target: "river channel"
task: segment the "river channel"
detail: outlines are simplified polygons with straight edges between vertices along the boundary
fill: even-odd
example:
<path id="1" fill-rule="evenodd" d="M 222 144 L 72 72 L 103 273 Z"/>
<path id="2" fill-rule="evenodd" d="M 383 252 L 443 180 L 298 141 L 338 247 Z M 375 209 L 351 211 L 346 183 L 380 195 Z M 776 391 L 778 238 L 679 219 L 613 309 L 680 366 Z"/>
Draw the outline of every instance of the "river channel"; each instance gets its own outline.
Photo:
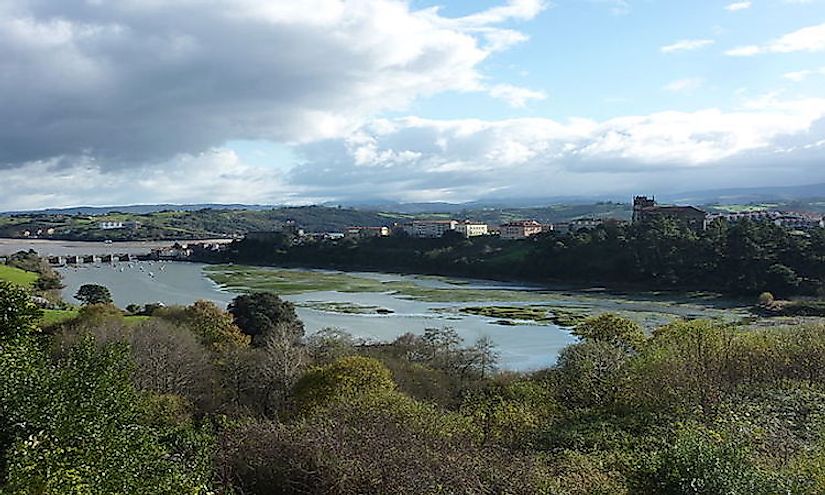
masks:
<path id="1" fill-rule="evenodd" d="M 427 328 L 448 326 L 454 328 L 468 346 L 484 335 L 490 337 L 497 346 L 503 367 L 515 370 L 527 370 L 545 367 L 554 363 L 560 350 L 575 340 L 568 330 L 552 324 L 536 324 L 512 326 L 496 325 L 494 319 L 481 316 L 460 314 L 456 311 L 467 303 L 437 303 L 417 301 L 390 293 L 363 292 L 312 291 L 282 296 L 298 305 L 297 310 L 309 333 L 331 327 L 342 329 L 357 337 L 373 341 L 388 341 L 406 332 L 421 333 Z M 109 288 L 117 306 L 158 302 L 168 304 L 190 304 L 199 299 L 209 300 L 225 307 L 237 294 L 224 290 L 204 275 L 204 265 L 193 263 L 169 262 L 135 262 L 129 263 L 87 265 L 59 270 L 65 279 L 64 299 L 75 302 L 72 296 L 81 285 L 88 283 L 102 284 Z M 334 303 L 381 307 L 393 312 L 389 314 L 346 314 L 305 307 L 325 303 Z M 383 281 L 401 281 L 418 283 L 430 286 L 444 282 L 401 275 L 364 273 L 357 276 L 378 278 Z M 461 289 L 484 289 L 484 284 L 465 285 Z"/>
<path id="2" fill-rule="evenodd" d="M 328 281 L 332 279 L 363 280 L 365 286 L 374 285 L 370 291 L 310 289 L 281 294 L 284 299 L 294 302 L 309 334 L 329 327 L 343 329 L 356 337 L 370 341 L 389 341 L 407 332 L 421 334 L 428 328 L 452 326 L 468 346 L 481 337 L 489 337 L 497 347 L 502 368 L 526 372 L 555 364 L 559 351 L 576 340 L 569 329 L 547 322 L 520 322 L 514 325 L 502 325 L 500 319 L 463 312 L 469 306 L 526 306 L 538 303 L 555 306 L 583 308 L 593 312 L 614 311 L 660 322 L 664 318 L 718 317 L 729 310 L 691 301 L 687 303 L 658 298 L 612 297 L 591 294 L 544 291 L 537 292 L 536 288 L 504 283 L 381 273 L 347 273 L 313 270 L 296 270 L 272 269 L 272 278 L 287 272 L 293 275 L 322 276 Z M 114 264 L 100 263 L 59 268 L 64 280 L 63 298 L 76 304 L 73 296 L 81 285 L 89 283 L 100 284 L 109 288 L 118 307 L 158 302 L 186 305 L 200 299 L 210 300 L 224 307 L 238 294 L 214 282 L 207 275 L 207 266 L 197 263 L 175 262 L 119 262 Z M 23 249 L 34 249 L 42 255 L 53 255 L 123 253 L 143 254 L 155 244 L 140 243 L 119 244 L 0 240 L 0 255 Z M 385 314 L 352 314 L 335 310 L 335 305 L 380 308 Z M 440 299 L 436 302 L 414 297 L 415 292 L 437 290 L 441 296 L 455 293 L 455 301 Z M 389 287 L 406 287 L 408 291 L 374 289 L 375 284 L 385 284 Z M 507 299 L 496 300 L 488 294 L 505 294 Z M 263 278 L 271 276 L 264 270 Z"/>

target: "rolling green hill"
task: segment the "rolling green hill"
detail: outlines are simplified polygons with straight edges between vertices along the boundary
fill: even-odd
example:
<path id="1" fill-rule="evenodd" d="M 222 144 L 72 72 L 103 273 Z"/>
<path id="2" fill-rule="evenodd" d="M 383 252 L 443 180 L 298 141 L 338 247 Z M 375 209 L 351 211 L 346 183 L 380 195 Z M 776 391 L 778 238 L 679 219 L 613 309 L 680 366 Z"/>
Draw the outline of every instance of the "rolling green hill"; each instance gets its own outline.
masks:
<path id="1" fill-rule="evenodd" d="M 340 232 L 349 226 L 388 226 L 417 219 L 472 219 L 494 225 L 520 219 L 532 219 L 544 223 L 560 223 L 583 217 L 592 217 L 630 220 L 631 208 L 628 203 L 600 202 L 587 204 L 557 204 L 539 207 L 519 208 L 500 208 L 469 206 L 464 209 L 451 208 L 442 212 L 399 212 L 375 209 L 314 206 L 236 209 L 226 208 L 208 208 L 197 210 L 167 210 L 144 213 L 112 211 L 95 215 L 39 212 L 0 215 L 0 237 L 18 238 L 27 236 L 69 240 L 112 241 L 139 240 L 178 240 L 241 236 L 249 232 L 280 230 L 286 222 L 293 221 L 308 232 Z M 728 212 L 757 210 L 766 208 L 784 211 L 804 211 L 825 213 L 825 201 L 812 200 L 804 202 L 790 202 L 702 205 L 709 212 Z M 139 222 L 138 228 L 106 230 L 99 229 L 100 222 Z"/>

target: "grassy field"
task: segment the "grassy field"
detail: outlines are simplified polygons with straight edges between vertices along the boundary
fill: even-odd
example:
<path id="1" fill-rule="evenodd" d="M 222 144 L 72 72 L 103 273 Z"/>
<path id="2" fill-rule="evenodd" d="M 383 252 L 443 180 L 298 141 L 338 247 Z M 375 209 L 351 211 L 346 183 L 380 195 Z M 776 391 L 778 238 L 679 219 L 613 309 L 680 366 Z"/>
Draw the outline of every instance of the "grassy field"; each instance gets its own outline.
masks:
<path id="1" fill-rule="evenodd" d="M 390 314 L 394 311 L 377 306 L 356 304 L 352 303 L 313 301 L 309 301 L 296 304 L 297 306 L 315 310 L 334 313 L 347 314 Z"/>
<path id="2" fill-rule="evenodd" d="M 458 312 L 466 314 L 478 315 L 497 319 L 496 323 L 504 325 L 525 324 L 535 323 L 540 324 L 552 323 L 565 327 L 572 327 L 582 322 L 585 318 L 607 312 L 606 308 L 602 307 L 597 304 L 577 306 L 536 305 L 516 306 L 476 306 L 459 308 Z M 635 311 L 627 307 L 618 306 L 610 310 L 610 312 L 637 322 L 644 328 L 653 329 L 681 318 L 677 314 L 668 312 L 667 308 L 663 308 L 659 311 Z M 720 315 L 712 313 L 704 316 L 710 318 L 720 318 Z"/>
<path id="3" fill-rule="evenodd" d="M 390 293 L 424 302 L 545 302 L 558 296 L 536 291 L 466 288 L 456 284 L 456 288 L 434 288 L 421 285 L 412 280 L 396 281 L 383 281 L 344 273 L 241 266 L 216 266 L 206 268 L 206 275 L 215 282 L 234 292 L 259 292 L 266 291 L 286 295 L 325 291 L 333 291 L 347 293 Z"/>
<path id="4" fill-rule="evenodd" d="M 79 313 L 78 310 L 44 310 L 40 323 L 45 326 L 49 326 L 67 321 L 77 317 Z"/>
<path id="5" fill-rule="evenodd" d="M 0 280 L 7 281 L 19 285 L 27 287 L 32 287 L 38 279 L 38 275 L 32 272 L 28 272 L 20 269 L 5 265 L 0 265 Z"/>
<path id="6" fill-rule="evenodd" d="M 207 276 L 215 282 L 234 292 L 254 292 L 269 291 L 287 295 L 322 291 L 353 292 L 386 292 L 390 290 L 379 281 L 345 274 L 311 271 L 287 270 L 240 266 L 218 266 L 205 268 Z"/>

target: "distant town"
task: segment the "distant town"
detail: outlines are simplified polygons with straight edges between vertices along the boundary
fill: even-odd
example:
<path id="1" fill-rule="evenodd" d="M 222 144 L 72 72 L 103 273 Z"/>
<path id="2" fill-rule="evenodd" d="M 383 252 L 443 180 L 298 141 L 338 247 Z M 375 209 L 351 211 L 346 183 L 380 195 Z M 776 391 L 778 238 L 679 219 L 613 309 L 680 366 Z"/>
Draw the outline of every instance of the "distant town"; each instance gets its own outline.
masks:
<path id="1" fill-rule="evenodd" d="M 360 239 L 396 235 L 405 235 L 416 238 L 438 238 L 450 233 L 468 238 L 489 235 L 498 236 L 502 239 L 517 240 L 548 232 L 566 233 L 595 228 L 604 224 L 628 224 L 624 219 L 607 217 L 583 217 L 560 223 L 542 223 L 533 219 L 521 219 L 495 225 L 469 219 L 458 220 L 454 219 L 422 220 L 378 226 L 349 226 L 342 232 L 308 233 L 294 222 L 287 222 L 282 230 L 270 232 L 250 232 L 245 237 L 251 240 L 267 241 L 274 235 L 285 234 L 294 239 L 325 239 L 348 238 Z M 671 218 L 693 230 L 705 230 L 716 221 L 734 223 L 744 220 L 770 223 L 793 230 L 806 230 L 825 227 L 825 217 L 820 214 L 778 211 L 774 210 L 759 210 L 730 213 L 709 213 L 695 206 L 659 205 L 653 197 L 634 196 L 631 223 L 646 223 L 658 217 Z"/>
<path id="2" fill-rule="evenodd" d="M 0 237 L 26 239 L 50 239 L 104 241 L 169 240 L 177 243 L 152 254 L 155 258 L 184 259 L 197 252 L 222 250 L 227 240 L 244 239 L 266 241 L 285 236 L 294 244 L 325 240 L 402 236 L 433 239 L 449 234 L 466 238 L 493 236 L 506 240 L 517 240 L 551 232 L 563 234 L 596 228 L 602 225 L 624 225 L 647 222 L 662 217 L 673 219 L 696 232 L 706 230 L 716 222 L 736 223 L 744 220 L 771 224 L 802 232 L 825 226 L 822 211 L 805 211 L 805 205 L 746 205 L 724 208 L 715 205 L 706 209 L 691 205 L 659 204 L 654 197 L 638 195 L 629 204 L 607 203 L 573 207 L 555 206 L 492 211 L 488 209 L 467 211 L 456 214 L 423 214 L 412 216 L 407 214 L 314 206 L 272 209 L 263 211 L 231 210 L 166 211 L 136 215 L 117 213 L 93 215 L 35 214 L 0 217 Z M 55 263 L 83 263 L 82 256 L 69 260 L 51 260 Z M 204 242 L 203 239 L 223 239 L 224 243 Z M 364 223 L 347 224 L 357 219 Z"/>

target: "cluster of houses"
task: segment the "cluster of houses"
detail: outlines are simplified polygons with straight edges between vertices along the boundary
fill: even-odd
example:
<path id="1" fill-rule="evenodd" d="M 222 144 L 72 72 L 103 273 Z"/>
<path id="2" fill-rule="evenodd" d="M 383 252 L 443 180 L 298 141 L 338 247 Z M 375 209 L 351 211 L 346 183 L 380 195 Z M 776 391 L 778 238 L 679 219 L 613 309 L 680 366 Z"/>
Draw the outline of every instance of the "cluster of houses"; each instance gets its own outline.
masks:
<path id="1" fill-rule="evenodd" d="M 760 222 L 768 222 L 793 230 L 807 230 L 825 227 L 825 221 L 822 216 L 804 213 L 786 213 L 774 211 L 749 211 L 747 212 L 740 212 L 708 215 L 708 223 L 718 219 L 723 219 L 729 223 L 735 223 L 744 219 Z"/>
<path id="2" fill-rule="evenodd" d="M 285 234 L 296 243 L 324 239 L 363 239 L 396 235 L 405 235 L 417 238 L 439 238 L 448 233 L 455 233 L 467 238 L 489 235 L 496 235 L 503 239 L 513 240 L 524 239 L 547 232 L 565 233 L 593 229 L 604 224 L 622 224 L 627 222 L 619 219 L 586 217 L 574 219 L 565 223 L 548 224 L 532 220 L 520 220 L 507 222 L 496 226 L 481 222 L 469 220 L 460 221 L 452 219 L 417 220 L 391 226 L 349 226 L 343 232 L 327 233 L 306 233 L 293 222 L 288 222 L 280 232 L 253 232 L 246 235 L 246 239 L 262 241 L 273 240 L 276 236 L 282 239 Z M 755 211 L 736 213 L 721 213 L 711 214 L 694 206 L 659 205 L 653 197 L 637 196 L 633 199 L 632 223 L 644 223 L 660 217 L 675 219 L 695 231 L 705 230 L 715 221 L 720 219 L 733 223 L 743 220 L 771 222 L 792 230 L 805 230 L 825 226 L 822 216 L 802 213 L 787 213 L 772 211 Z"/>
<path id="3" fill-rule="evenodd" d="M 36 230 L 24 230 L 18 233 L 20 237 L 29 238 L 35 238 L 49 237 L 55 234 L 55 228 L 40 228 Z"/>
<path id="4" fill-rule="evenodd" d="M 97 223 L 99 230 L 117 230 L 126 229 L 137 230 L 141 225 L 141 223 L 137 221 L 105 221 Z"/>
<path id="5" fill-rule="evenodd" d="M 115 230 L 137 230 L 141 225 L 141 223 L 137 221 L 102 221 L 97 223 L 98 230 L 108 231 Z M 52 227 L 42 227 L 44 228 L 28 229 L 17 232 L 15 236 L 34 239 L 51 237 L 56 234 L 56 229 Z M 64 228 L 63 233 L 71 232 Z"/>
<path id="6" fill-rule="evenodd" d="M 488 235 L 496 233 L 487 223 L 468 220 L 461 221 L 453 220 L 418 220 L 403 224 L 396 225 L 392 228 L 388 227 L 363 227 L 357 226 L 346 228 L 345 237 L 361 239 L 371 237 L 379 237 L 402 233 L 411 237 L 422 238 L 439 238 L 449 232 L 453 232 L 466 238 Z M 502 237 L 514 239 L 525 238 L 547 230 L 552 230 L 552 226 L 543 225 L 534 221 L 521 221 L 500 225 L 498 232 Z"/>
<path id="7" fill-rule="evenodd" d="M 490 235 L 497 235 L 504 239 L 516 240 L 523 239 L 545 232 L 578 230 L 582 228 L 593 228 L 609 220 L 590 218 L 576 219 L 566 224 L 543 224 L 534 220 L 523 220 L 513 221 L 494 226 L 481 222 L 469 220 L 417 220 L 403 224 L 397 224 L 392 227 L 384 226 L 379 227 L 371 226 L 353 226 L 346 228 L 343 234 L 338 234 L 338 237 L 361 239 L 402 234 L 417 238 L 439 238 L 449 232 L 453 232 L 466 238 Z M 326 238 L 335 238 L 336 234 L 322 234 Z M 257 238 L 260 234 L 252 234 L 252 238 Z"/>
<path id="8" fill-rule="evenodd" d="M 146 258 L 150 260 L 176 260 L 185 259 L 200 255 L 215 253 L 222 251 L 231 243 L 231 239 L 220 239 L 211 241 L 177 242 L 171 246 L 156 248 L 151 249 L 150 254 Z"/>

